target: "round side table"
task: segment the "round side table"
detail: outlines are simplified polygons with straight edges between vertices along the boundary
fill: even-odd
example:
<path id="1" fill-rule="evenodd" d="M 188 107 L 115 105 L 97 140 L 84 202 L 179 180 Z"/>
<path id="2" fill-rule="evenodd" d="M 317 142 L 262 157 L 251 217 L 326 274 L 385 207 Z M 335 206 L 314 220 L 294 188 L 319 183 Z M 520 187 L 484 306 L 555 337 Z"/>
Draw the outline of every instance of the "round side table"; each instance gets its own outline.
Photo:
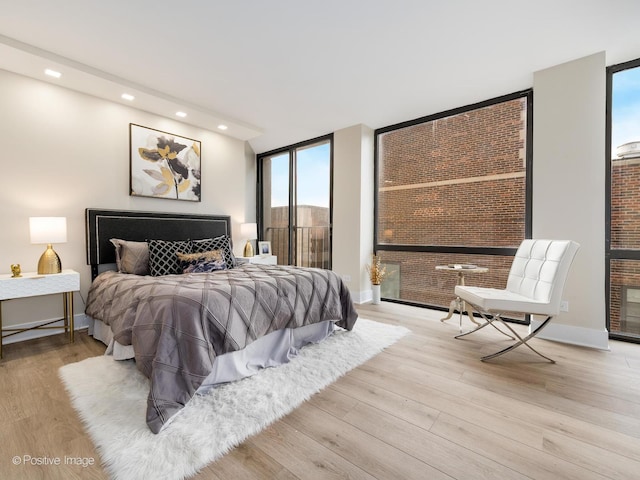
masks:
<path id="1" fill-rule="evenodd" d="M 434 268 L 437 270 L 442 271 L 455 272 L 457 275 L 457 285 L 465 285 L 465 275 L 469 274 L 486 273 L 490 270 L 485 267 L 479 267 L 475 265 L 465 264 L 450 264 L 446 265 L 439 265 Z M 456 310 L 459 312 L 459 326 L 461 332 L 462 330 L 462 315 L 466 312 L 470 320 L 477 325 L 481 324 L 475 320 L 471 306 L 461 299 L 457 297 L 451 301 L 447 316 L 441 319 L 441 323 L 451 318 Z"/>

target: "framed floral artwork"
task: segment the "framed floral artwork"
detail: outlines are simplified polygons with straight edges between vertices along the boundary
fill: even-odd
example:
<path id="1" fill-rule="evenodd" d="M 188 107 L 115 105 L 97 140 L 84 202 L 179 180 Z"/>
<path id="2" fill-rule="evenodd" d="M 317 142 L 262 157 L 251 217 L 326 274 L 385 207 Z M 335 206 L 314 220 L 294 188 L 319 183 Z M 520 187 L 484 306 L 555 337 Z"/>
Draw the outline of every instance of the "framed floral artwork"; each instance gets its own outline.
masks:
<path id="1" fill-rule="evenodd" d="M 201 202 L 201 142 L 197 140 L 181 137 L 165 132 L 134 124 L 130 124 L 130 195 Z"/>

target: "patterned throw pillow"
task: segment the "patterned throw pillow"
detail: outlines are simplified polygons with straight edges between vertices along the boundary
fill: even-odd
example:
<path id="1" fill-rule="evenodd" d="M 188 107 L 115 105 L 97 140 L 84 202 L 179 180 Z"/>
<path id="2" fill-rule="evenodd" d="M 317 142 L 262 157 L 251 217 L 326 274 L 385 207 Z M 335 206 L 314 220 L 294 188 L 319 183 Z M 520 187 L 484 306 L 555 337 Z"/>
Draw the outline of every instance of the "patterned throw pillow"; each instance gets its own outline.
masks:
<path id="1" fill-rule="evenodd" d="M 235 257 L 232 250 L 231 242 L 228 236 L 224 235 L 218 237 L 206 239 L 193 240 L 191 241 L 192 247 L 192 252 L 197 253 L 215 250 L 219 250 L 222 252 L 227 268 L 233 268 L 237 266 Z"/>
<path id="2" fill-rule="evenodd" d="M 109 241 L 115 246 L 116 252 L 116 262 L 119 273 L 124 273 L 142 275 L 149 275 L 149 248 L 147 242 L 128 241 L 120 239 L 113 238 Z"/>
<path id="3" fill-rule="evenodd" d="M 183 273 L 195 273 L 208 272 L 218 270 L 224 270 L 228 268 L 220 250 L 206 251 L 208 252 L 186 254 L 178 252 L 177 256 L 182 269 Z"/>
<path id="4" fill-rule="evenodd" d="M 177 252 L 187 253 L 191 253 L 191 243 L 189 240 L 183 241 L 147 240 L 149 247 L 149 267 L 151 276 L 159 276 L 173 274 L 181 274 L 182 272 L 177 256 Z"/>

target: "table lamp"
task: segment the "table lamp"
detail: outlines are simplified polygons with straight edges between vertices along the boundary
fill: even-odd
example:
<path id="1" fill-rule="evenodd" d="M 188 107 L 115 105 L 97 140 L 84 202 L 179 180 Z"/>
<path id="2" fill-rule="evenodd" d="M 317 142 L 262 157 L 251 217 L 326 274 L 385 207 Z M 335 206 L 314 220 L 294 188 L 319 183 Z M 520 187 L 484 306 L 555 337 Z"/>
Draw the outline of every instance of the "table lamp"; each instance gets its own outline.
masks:
<path id="1" fill-rule="evenodd" d="M 257 223 L 242 223 L 240 226 L 240 230 L 242 238 L 247 238 L 247 242 L 244 248 L 243 257 L 254 257 L 254 250 L 251 241 L 252 240 L 257 238 Z"/>
<path id="2" fill-rule="evenodd" d="M 37 273 L 40 274 L 53 274 L 61 272 L 61 262 L 59 257 L 52 247 L 52 243 L 66 243 L 67 239 L 67 232 L 66 217 L 29 217 L 30 229 L 30 240 L 32 244 L 46 244 L 47 248 L 39 259 Z"/>

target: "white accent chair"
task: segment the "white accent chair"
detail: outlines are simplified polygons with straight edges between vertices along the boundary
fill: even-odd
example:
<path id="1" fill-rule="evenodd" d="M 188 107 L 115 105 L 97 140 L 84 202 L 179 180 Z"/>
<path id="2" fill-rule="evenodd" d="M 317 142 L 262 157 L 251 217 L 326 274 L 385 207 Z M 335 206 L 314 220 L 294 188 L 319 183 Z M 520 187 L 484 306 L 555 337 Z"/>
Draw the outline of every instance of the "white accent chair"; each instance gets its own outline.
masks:
<path id="1" fill-rule="evenodd" d="M 459 285 L 455 287 L 455 294 L 479 313 L 485 321 L 477 327 L 454 337 L 460 338 L 491 325 L 503 334 L 517 341 L 511 345 L 495 353 L 482 357 L 483 362 L 508 352 L 521 345 L 525 345 L 534 352 L 552 363 L 556 362 L 538 352 L 527 342 L 541 331 L 560 310 L 564 286 L 568 275 L 570 266 L 579 247 L 578 243 L 568 240 L 544 240 L 528 239 L 523 241 L 517 251 L 509 273 L 506 289 L 498 289 Z M 502 316 L 506 312 L 543 315 L 548 318 L 523 338 L 507 323 L 503 321 Z M 513 334 L 513 337 L 504 332 L 493 323 L 497 320 Z"/>

